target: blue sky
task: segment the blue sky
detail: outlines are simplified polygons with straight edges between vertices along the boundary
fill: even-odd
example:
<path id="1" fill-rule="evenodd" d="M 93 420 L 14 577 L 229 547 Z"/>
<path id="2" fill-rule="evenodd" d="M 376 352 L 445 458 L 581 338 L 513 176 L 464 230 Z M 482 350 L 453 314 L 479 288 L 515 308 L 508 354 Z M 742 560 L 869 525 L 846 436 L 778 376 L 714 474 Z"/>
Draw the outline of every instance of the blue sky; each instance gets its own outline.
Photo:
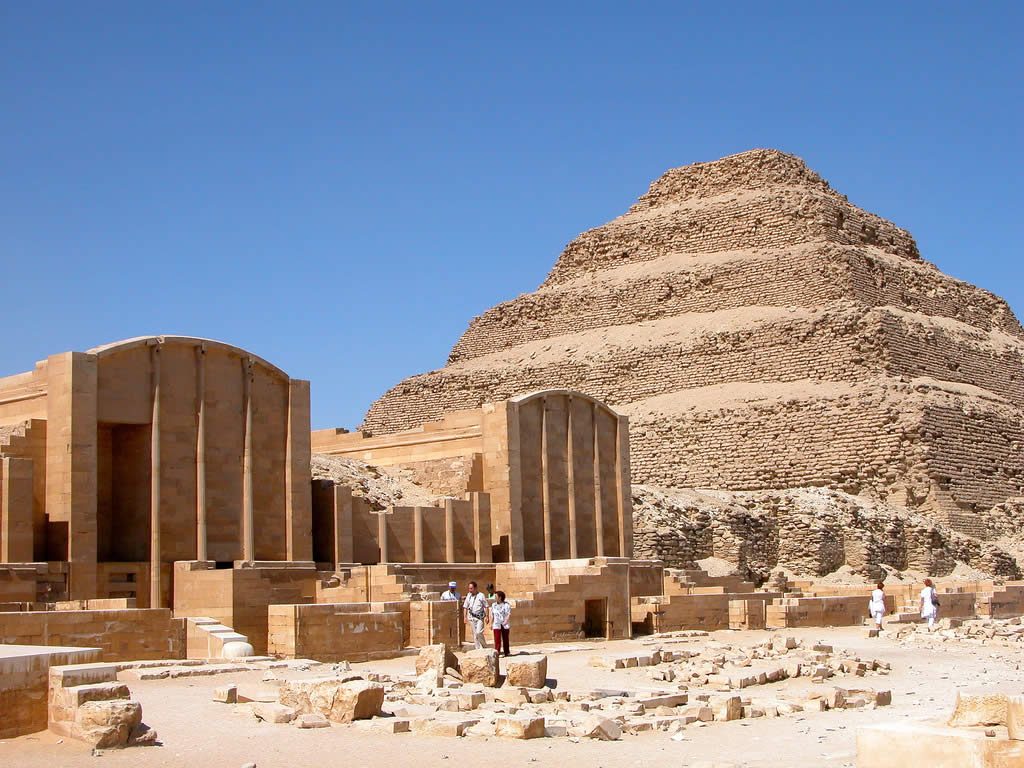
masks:
<path id="1" fill-rule="evenodd" d="M 0 256 L 5 320 L 0 349 L 0 374 L 21 372 L 49 354 L 149 333 L 200 335 L 237 343 L 313 384 L 313 427 L 356 426 L 372 401 L 405 375 L 438 368 L 473 315 L 540 284 L 567 241 L 621 213 L 666 169 L 758 147 L 774 147 L 799 155 L 855 203 L 912 231 L 925 258 L 948 273 L 1003 295 L 1020 315 L 1024 300 L 1019 268 L 1023 6 L 1009 3 L 788 3 L 510 4 L 306 2 L 207 3 L 5 3 L 0 6 Z"/>

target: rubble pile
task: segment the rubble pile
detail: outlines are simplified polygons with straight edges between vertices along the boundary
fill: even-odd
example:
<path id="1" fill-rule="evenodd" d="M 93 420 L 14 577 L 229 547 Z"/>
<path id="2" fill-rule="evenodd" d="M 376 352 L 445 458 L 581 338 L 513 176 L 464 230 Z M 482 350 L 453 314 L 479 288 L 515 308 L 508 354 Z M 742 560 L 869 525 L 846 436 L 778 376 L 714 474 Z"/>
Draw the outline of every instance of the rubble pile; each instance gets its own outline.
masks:
<path id="1" fill-rule="evenodd" d="M 882 566 L 945 577 L 961 563 L 991 576 L 1020 578 L 1021 572 L 1013 553 L 999 544 L 960 533 L 943 524 L 906 509 L 824 487 L 752 492 L 678 489 L 633 485 L 634 543 L 636 557 L 662 559 L 669 567 L 694 568 L 697 560 L 713 556 L 734 563 L 742 576 L 761 584 L 775 568 L 820 578 L 845 566 L 866 579 L 883 577 Z M 1007 503 L 986 516 L 992 536 L 1010 534 L 1019 509 Z"/>
<path id="2" fill-rule="evenodd" d="M 895 631 L 894 636 L 905 645 L 919 643 L 941 643 L 952 642 L 983 646 L 1003 646 L 1020 648 L 1024 646 L 1024 620 L 1021 616 L 1005 619 L 959 619 L 951 618 L 941 619 L 931 631 L 924 624 L 905 627 Z"/>
<path id="3" fill-rule="evenodd" d="M 891 703 L 891 692 L 860 684 L 844 685 L 842 679 L 886 675 L 890 665 L 877 659 L 863 659 L 822 644 L 806 645 L 792 637 L 779 637 L 746 647 L 702 640 L 706 632 L 678 632 L 652 637 L 655 647 L 637 653 L 594 655 L 589 664 L 607 670 L 646 667 L 652 686 L 563 690 L 547 678 L 548 656 L 537 654 L 509 658 L 504 681 L 491 674 L 498 661 L 496 651 L 485 649 L 460 655 L 452 667 L 452 654 L 439 645 L 422 649 L 415 675 L 346 672 L 337 668 L 333 676 L 283 683 L 278 702 L 255 705 L 253 715 L 268 722 L 293 722 L 299 727 L 322 727 L 302 724 L 301 715 L 320 715 L 331 723 L 347 723 L 389 733 L 415 732 L 441 736 L 481 736 L 526 739 L 545 737 L 616 740 L 624 735 L 659 730 L 678 735 L 685 728 L 745 718 L 781 717 L 800 712 L 885 706 Z M 802 677 L 810 684 L 806 690 L 770 688 L 771 684 Z"/>

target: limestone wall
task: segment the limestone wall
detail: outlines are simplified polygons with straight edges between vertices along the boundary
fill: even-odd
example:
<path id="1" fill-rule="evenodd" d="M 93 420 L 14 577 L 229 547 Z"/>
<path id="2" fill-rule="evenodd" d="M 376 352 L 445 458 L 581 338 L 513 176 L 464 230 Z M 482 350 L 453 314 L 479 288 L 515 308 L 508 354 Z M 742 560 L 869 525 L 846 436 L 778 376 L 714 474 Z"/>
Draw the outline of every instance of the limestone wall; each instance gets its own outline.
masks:
<path id="1" fill-rule="evenodd" d="M 405 645 L 406 626 L 408 622 L 408 603 L 352 603 L 347 604 L 289 605 L 271 605 L 268 609 L 268 653 L 285 658 L 306 658 L 326 662 L 348 661 L 357 662 L 400 655 Z"/>
<path id="2" fill-rule="evenodd" d="M 168 609 L 125 609 L 118 610 L 44 611 L 0 612 L 0 643 L 23 645 L 51 645 L 101 648 L 101 661 L 111 661 L 184 658 L 185 648 L 185 631 L 183 619 L 173 619 Z"/>

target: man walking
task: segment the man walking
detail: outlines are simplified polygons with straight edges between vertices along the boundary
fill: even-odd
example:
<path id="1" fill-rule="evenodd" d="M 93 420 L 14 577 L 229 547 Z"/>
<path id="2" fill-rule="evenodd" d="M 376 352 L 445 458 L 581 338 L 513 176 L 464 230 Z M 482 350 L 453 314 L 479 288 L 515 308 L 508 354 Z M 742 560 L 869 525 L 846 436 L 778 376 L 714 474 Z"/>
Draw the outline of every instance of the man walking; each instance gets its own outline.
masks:
<path id="1" fill-rule="evenodd" d="M 485 647 L 483 631 L 488 608 L 487 598 L 478 590 L 476 581 L 469 581 L 467 589 L 467 595 L 463 603 L 463 607 L 465 615 L 465 620 L 472 630 L 474 646 L 477 650 Z"/>

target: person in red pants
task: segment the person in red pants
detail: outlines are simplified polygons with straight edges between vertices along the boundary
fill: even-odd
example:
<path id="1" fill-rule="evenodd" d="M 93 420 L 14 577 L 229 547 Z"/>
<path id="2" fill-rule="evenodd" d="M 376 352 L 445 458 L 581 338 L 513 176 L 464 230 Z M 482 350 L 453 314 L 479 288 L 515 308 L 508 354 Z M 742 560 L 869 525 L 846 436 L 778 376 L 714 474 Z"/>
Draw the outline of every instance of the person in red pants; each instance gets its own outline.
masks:
<path id="1" fill-rule="evenodd" d="M 495 594 L 495 601 L 489 606 L 490 619 L 494 637 L 494 647 L 500 654 L 503 645 L 505 658 L 510 655 L 509 644 L 509 619 L 512 607 L 506 602 L 505 592 L 499 590 Z"/>

